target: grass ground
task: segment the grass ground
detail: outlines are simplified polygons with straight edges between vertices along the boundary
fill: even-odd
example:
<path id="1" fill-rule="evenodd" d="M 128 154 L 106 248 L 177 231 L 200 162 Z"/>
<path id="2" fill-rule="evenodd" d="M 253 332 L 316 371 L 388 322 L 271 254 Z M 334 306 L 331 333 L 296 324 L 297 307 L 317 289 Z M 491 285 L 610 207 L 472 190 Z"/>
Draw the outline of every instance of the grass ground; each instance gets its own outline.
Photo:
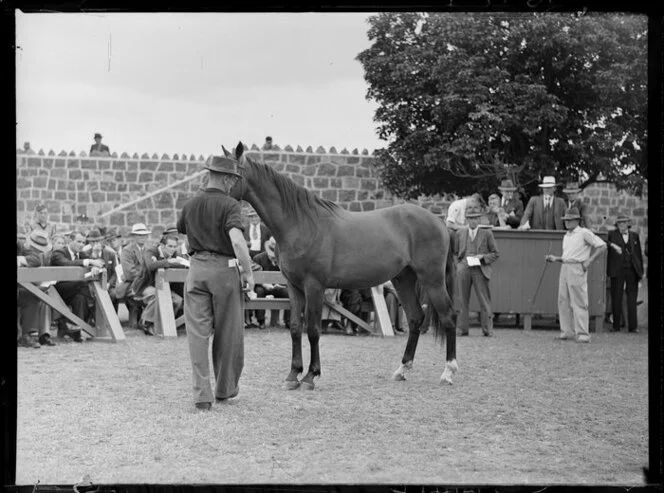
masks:
<path id="1" fill-rule="evenodd" d="M 284 391 L 281 386 L 290 366 L 291 338 L 284 329 L 248 330 L 240 395 L 226 404 L 215 404 L 209 413 L 195 411 L 191 397 L 189 360 L 185 336 L 167 340 L 128 330 L 126 343 L 63 343 L 54 348 L 18 349 L 18 397 L 17 484 L 70 484 L 87 474 L 95 483 L 359 483 L 422 484 L 640 484 L 647 459 L 647 334 L 597 333 L 589 345 L 554 340 L 554 330 L 497 329 L 495 338 L 483 338 L 475 327 L 470 337 L 458 338 L 459 372 L 452 387 L 438 385 L 444 359 L 430 332 L 421 337 L 414 368 L 404 383 L 390 380 L 405 347 L 405 337 L 347 337 L 330 333 L 321 337 L 322 375 L 314 392 Z M 306 365 L 309 349 L 305 336 L 303 344 Z"/>

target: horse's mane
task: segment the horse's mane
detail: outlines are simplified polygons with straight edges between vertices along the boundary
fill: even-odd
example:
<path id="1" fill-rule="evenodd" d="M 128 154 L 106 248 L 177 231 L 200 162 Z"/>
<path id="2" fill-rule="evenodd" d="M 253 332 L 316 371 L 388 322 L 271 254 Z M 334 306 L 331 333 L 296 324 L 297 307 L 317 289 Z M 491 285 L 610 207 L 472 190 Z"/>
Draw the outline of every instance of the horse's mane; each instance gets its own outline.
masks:
<path id="1" fill-rule="evenodd" d="M 259 179 L 273 183 L 282 199 L 283 207 L 286 212 L 291 216 L 302 217 L 315 221 L 322 216 L 331 214 L 336 215 L 344 209 L 334 202 L 319 197 L 305 188 L 299 185 L 289 178 L 279 173 L 269 166 L 264 164 L 253 161 L 247 158 L 247 161 L 252 165 L 253 171 Z"/>

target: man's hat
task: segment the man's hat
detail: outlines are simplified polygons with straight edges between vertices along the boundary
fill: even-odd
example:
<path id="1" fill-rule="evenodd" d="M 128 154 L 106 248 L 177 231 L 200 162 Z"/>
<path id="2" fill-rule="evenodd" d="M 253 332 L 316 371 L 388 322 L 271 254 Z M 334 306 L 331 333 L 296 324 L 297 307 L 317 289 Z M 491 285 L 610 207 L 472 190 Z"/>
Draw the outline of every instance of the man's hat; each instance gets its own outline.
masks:
<path id="1" fill-rule="evenodd" d="M 579 210 L 577 207 L 570 207 L 562 218 L 562 220 L 577 220 L 581 218 Z"/>
<path id="2" fill-rule="evenodd" d="M 556 186 L 557 184 L 554 176 L 545 176 L 542 181 L 538 186 L 544 188 L 548 188 Z"/>
<path id="3" fill-rule="evenodd" d="M 217 156 L 210 156 L 204 165 L 204 169 L 208 169 L 209 171 L 214 172 L 227 174 L 234 175 L 240 177 L 241 175 L 238 170 L 237 161 L 227 157 Z"/>
<path id="4" fill-rule="evenodd" d="M 246 216 L 249 217 L 257 217 L 258 215 L 258 213 L 253 208 L 249 208 L 246 213 Z"/>
<path id="5" fill-rule="evenodd" d="M 503 191 L 516 191 L 518 187 L 514 186 L 512 179 L 505 179 L 501 181 L 501 185 L 498 188 L 498 190 Z"/>
<path id="6" fill-rule="evenodd" d="M 114 228 L 109 228 L 106 233 L 105 238 L 105 239 L 109 241 L 113 239 L 122 237 L 122 235 Z"/>
<path id="7" fill-rule="evenodd" d="M 100 138 L 101 140 L 102 136 L 100 133 L 95 133 L 94 136 L 95 140 L 96 138 Z"/>
<path id="8" fill-rule="evenodd" d="M 133 235 L 149 235 L 150 233 L 145 224 L 141 223 L 137 223 L 132 226 L 131 233 Z"/>
<path id="9" fill-rule="evenodd" d="M 625 215 L 619 215 L 616 220 L 615 222 L 616 226 L 619 222 L 628 222 L 628 224 L 631 220 L 631 218 Z"/>
<path id="10" fill-rule="evenodd" d="M 46 205 L 42 203 L 38 204 L 35 209 L 37 213 L 48 209 Z"/>
<path id="11" fill-rule="evenodd" d="M 41 230 L 33 230 L 27 237 L 25 242 L 25 246 L 29 248 L 34 248 L 42 252 L 46 252 L 50 250 L 52 246 L 50 241 L 46 232 Z"/>
<path id="12" fill-rule="evenodd" d="M 101 241 L 103 238 L 101 233 L 98 229 L 94 228 L 96 229 L 92 229 L 87 233 L 86 238 L 86 240 L 91 241 Z"/>
<path id="13" fill-rule="evenodd" d="M 484 215 L 484 213 L 477 207 L 470 207 L 466 210 L 465 215 L 465 217 L 468 218 L 480 217 Z"/>
<path id="14" fill-rule="evenodd" d="M 563 190 L 563 193 L 571 193 L 580 192 L 582 189 L 579 187 L 578 182 L 574 181 L 570 182 L 568 182 L 566 186 Z"/>
<path id="15" fill-rule="evenodd" d="M 170 225 L 166 227 L 165 228 L 162 234 L 163 236 L 173 234 L 178 234 L 178 231 L 176 225 Z"/>

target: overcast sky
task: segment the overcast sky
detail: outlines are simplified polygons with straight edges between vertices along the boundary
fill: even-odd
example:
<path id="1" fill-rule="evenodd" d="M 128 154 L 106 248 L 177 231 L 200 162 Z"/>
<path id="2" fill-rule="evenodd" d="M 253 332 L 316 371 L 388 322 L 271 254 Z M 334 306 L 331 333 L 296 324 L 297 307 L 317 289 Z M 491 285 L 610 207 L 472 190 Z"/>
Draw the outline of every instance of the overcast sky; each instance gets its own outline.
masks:
<path id="1" fill-rule="evenodd" d="M 16 12 L 17 57 L 17 148 L 28 140 L 34 150 L 88 152 L 95 132 L 100 132 L 112 152 L 209 155 L 239 142 L 261 145 L 268 134 L 280 145 L 347 148 L 374 150 L 385 145 L 377 139 L 373 117 L 376 105 L 365 99 L 367 88 L 361 64 L 354 57 L 369 46 L 367 13 L 304 13 L 80 14 L 24 14 Z"/>

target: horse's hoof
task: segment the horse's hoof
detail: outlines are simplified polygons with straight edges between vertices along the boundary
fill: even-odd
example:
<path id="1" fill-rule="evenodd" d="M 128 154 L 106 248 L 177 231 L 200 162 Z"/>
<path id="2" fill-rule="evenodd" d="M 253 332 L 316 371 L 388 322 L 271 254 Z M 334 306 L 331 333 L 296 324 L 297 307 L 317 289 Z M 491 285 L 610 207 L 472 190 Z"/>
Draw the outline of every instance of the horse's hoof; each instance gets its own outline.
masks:
<path id="1" fill-rule="evenodd" d="M 392 377 L 393 380 L 396 381 L 405 381 L 406 379 L 405 375 L 404 374 L 399 372 L 395 372 Z"/>
<path id="2" fill-rule="evenodd" d="M 315 386 L 315 384 L 314 383 L 310 383 L 305 381 L 301 381 L 300 384 L 300 390 L 307 390 L 311 391 L 314 390 Z"/>
<path id="3" fill-rule="evenodd" d="M 295 390 L 299 388 L 300 386 L 300 382 L 296 380 L 297 381 L 286 381 L 284 385 L 284 388 L 287 390 Z"/>
<path id="4" fill-rule="evenodd" d="M 452 385 L 453 383 L 451 376 L 452 375 L 442 375 L 440 379 L 440 383 L 443 384 Z"/>

